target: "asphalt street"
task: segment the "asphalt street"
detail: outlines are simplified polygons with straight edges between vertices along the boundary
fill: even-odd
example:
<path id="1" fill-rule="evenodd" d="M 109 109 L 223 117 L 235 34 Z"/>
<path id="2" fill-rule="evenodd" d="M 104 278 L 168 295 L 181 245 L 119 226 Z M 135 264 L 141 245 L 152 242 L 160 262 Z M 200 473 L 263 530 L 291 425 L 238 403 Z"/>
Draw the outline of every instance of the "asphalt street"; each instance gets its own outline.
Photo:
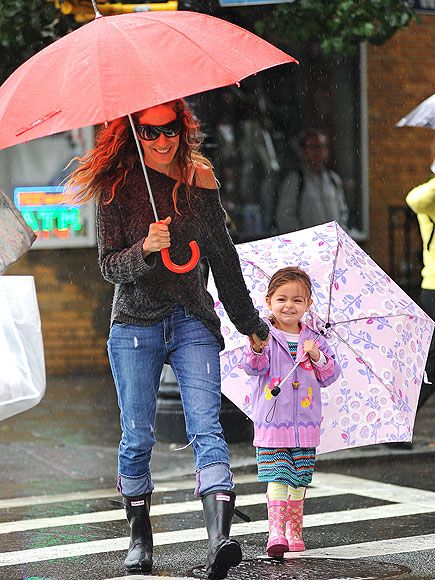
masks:
<path id="1" fill-rule="evenodd" d="M 67 380 L 50 381 L 45 399 L 37 408 L 0 423 L 0 463 L 2 467 L 0 501 L 0 580 L 125 580 L 123 561 L 128 543 L 128 528 L 114 485 L 116 470 L 116 447 L 119 434 L 116 404 L 110 377 L 74 377 Z M 252 518 L 250 524 L 234 518 L 232 533 L 241 543 L 245 560 L 228 578 L 318 580 L 397 578 L 405 580 L 435 580 L 435 481 L 433 463 L 435 448 L 434 418 L 435 401 L 430 400 L 417 416 L 413 450 L 398 450 L 381 445 L 319 456 L 314 481 L 307 494 L 303 533 L 308 550 L 277 563 L 264 557 L 267 530 L 264 485 L 256 481 L 254 453 L 250 442 L 231 444 L 230 451 L 235 475 L 238 507 Z M 200 502 L 193 497 L 193 465 L 190 448 L 177 451 L 180 443 L 160 443 L 156 446 L 153 463 L 156 486 L 151 513 L 156 547 L 153 575 L 142 578 L 201 578 L 206 549 L 206 538 Z"/>

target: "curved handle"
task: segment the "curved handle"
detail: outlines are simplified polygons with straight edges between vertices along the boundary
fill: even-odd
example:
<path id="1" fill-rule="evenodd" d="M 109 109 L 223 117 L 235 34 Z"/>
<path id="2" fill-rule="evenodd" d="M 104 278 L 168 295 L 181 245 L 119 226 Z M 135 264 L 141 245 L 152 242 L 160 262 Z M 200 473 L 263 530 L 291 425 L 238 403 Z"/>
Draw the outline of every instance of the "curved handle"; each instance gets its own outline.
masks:
<path id="1" fill-rule="evenodd" d="M 198 245 L 196 241 L 193 240 L 188 243 L 191 249 L 191 258 L 186 264 L 182 265 L 178 265 L 172 262 L 169 255 L 169 250 L 166 248 L 161 249 L 162 260 L 166 268 L 173 272 L 179 274 L 183 274 L 188 272 L 194 268 L 197 264 L 199 260 L 200 256 L 200 251 Z"/>

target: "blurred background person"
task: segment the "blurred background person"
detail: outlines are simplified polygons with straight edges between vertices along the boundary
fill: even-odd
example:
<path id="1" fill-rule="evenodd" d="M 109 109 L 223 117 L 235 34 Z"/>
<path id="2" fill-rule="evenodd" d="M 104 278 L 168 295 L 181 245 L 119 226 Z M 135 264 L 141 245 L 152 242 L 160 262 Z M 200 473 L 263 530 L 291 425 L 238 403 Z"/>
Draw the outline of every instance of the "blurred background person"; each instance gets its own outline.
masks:
<path id="1" fill-rule="evenodd" d="M 349 212 L 344 193 L 342 180 L 338 175 L 327 167 L 329 152 L 328 138 L 320 129 L 310 128 L 300 134 L 298 141 L 301 155 L 301 164 L 287 174 L 280 186 L 276 211 L 276 223 L 280 234 L 310 227 L 334 220 L 346 229 L 348 225 Z"/>
<path id="2" fill-rule="evenodd" d="M 406 198 L 406 202 L 413 212 L 417 214 L 422 241 L 423 251 L 423 263 L 420 301 L 420 305 L 431 318 L 435 320 L 435 176 L 426 182 L 416 187 L 409 192 Z M 427 361 L 425 377 L 421 389 L 417 411 L 433 393 L 435 388 L 435 337 L 433 337 L 430 347 Z M 432 160 L 431 169 L 435 174 L 435 139 L 431 146 L 431 156 Z"/>

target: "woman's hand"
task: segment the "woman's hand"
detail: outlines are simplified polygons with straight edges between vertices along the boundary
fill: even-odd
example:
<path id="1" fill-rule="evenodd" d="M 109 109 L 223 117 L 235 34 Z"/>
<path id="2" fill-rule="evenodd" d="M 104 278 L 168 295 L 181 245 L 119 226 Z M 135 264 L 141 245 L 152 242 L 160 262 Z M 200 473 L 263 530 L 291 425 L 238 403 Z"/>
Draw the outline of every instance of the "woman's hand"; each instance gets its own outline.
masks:
<path id="1" fill-rule="evenodd" d="M 320 352 L 316 345 L 315 341 L 313 340 L 305 340 L 303 344 L 303 349 L 305 353 L 309 355 L 311 359 L 315 362 L 318 362 L 320 358 Z"/>
<path id="2" fill-rule="evenodd" d="M 152 252 L 157 252 L 164 248 L 170 248 L 170 235 L 168 226 L 172 220 L 170 216 L 159 222 L 151 223 L 149 227 L 148 236 L 144 240 L 142 248 L 144 258 Z"/>
<path id="3" fill-rule="evenodd" d="M 263 341 L 254 333 L 248 337 L 250 345 L 253 351 L 257 353 L 262 353 L 263 351 L 265 346 L 267 346 L 269 340 L 269 336 L 265 341 Z"/>

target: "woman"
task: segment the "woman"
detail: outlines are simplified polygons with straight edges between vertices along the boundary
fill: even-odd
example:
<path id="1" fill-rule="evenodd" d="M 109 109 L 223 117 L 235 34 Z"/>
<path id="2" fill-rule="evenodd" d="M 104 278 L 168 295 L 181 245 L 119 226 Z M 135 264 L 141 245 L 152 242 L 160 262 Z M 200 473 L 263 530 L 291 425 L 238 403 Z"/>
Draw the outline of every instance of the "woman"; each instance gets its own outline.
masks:
<path id="1" fill-rule="evenodd" d="M 202 255 L 208 258 L 222 302 L 238 330 L 260 344 L 267 339 L 268 329 L 254 308 L 243 280 L 237 254 L 225 225 L 225 214 L 220 203 L 216 181 L 209 161 L 199 153 L 199 125 L 183 99 L 142 110 L 133 116 L 156 205 L 163 220 L 156 224 L 128 118 L 113 121 L 100 131 L 95 149 L 87 153 L 69 179 L 69 188 L 78 188 L 77 202 L 96 199 L 99 259 L 103 277 L 115 285 L 108 350 L 120 408 L 122 436 L 119 448 L 118 490 L 122 493 L 131 530 L 131 542 L 125 565 L 128 572 L 150 572 L 152 565 L 152 535 L 149 513 L 153 484 L 150 472 L 151 451 L 155 442 L 154 431 L 157 392 L 163 363 L 170 364 L 177 378 L 184 410 L 187 435 L 194 451 L 197 485 L 194 493 L 201 498 L 209 540 L 206 569 L 210 580 L 225 578 L 229 569 L 242 561 L 238 541 L 228 538 L 235 499 L 226 443 L 219 420 L 220 402 L 220 375 L 219 352 L 224 346 L 219 322 L 199 266 L 184 274 L 174 274 L 163 265 L 160 250 L 170 247 L 171 259 L 176 263 L 185 263 L 190 257 L 189 241 L 197 240 Z"/>

